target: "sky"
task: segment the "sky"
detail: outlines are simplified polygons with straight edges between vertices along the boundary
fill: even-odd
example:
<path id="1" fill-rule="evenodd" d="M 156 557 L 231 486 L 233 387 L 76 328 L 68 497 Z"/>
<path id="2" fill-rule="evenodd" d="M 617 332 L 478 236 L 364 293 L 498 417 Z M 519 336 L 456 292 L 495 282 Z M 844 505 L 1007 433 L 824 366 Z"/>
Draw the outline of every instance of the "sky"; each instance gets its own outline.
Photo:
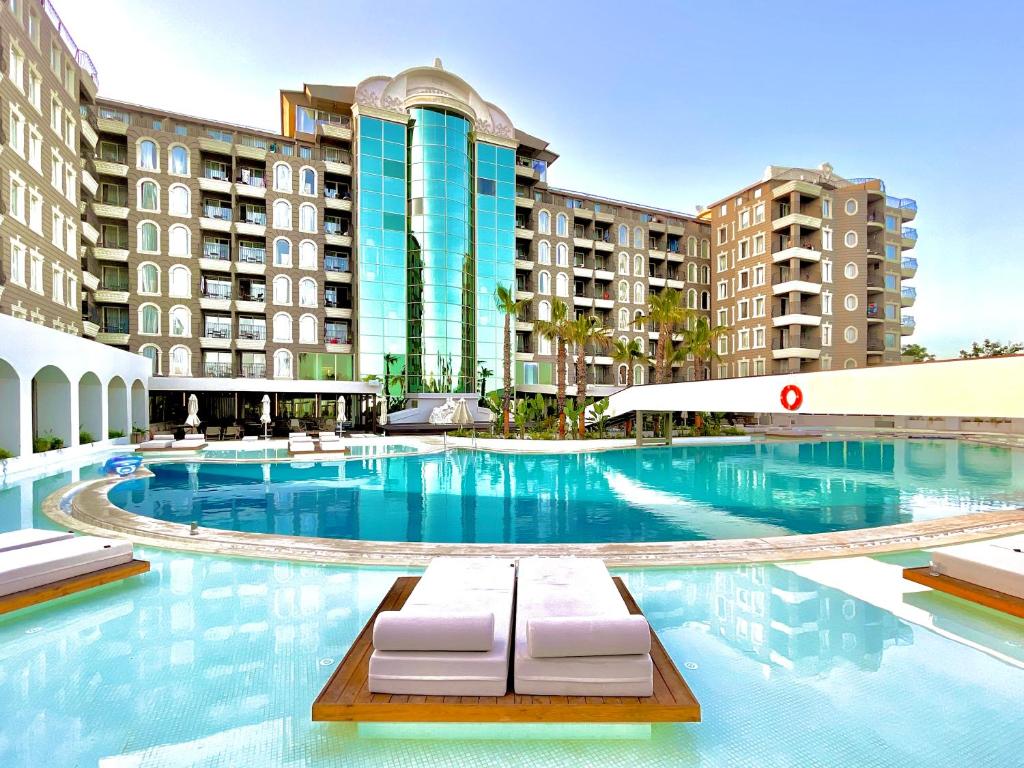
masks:
<path id="1" fill-rule="evenodd" d="M 441 58 L 446 69 L 459 75 L 510 116 L 516 127 L 547 140 L 559 156 L 547 180 L 557 186 L 690 213 L 759 179 L 766 165 L 815 167 L 829 161 L 840 176 L 884 178 L 889 194 L 917 199 L 917 262 L 914 340 L 944 358 L 983 338 L 1024 341 L 1022 236 L 1024 221 L 1017 198 L 1024 172 L 1024 46 L 1020 41 L 1024 2 L 916 0 L 633 2 L 478 2 L 359 0 L 340 2 L 240 0 L 53 0 L 66 25 L 99 69 L 100 95 L 162 109 L 280 131 L 278 91 L 312 83 L 354 85 L 369 75 L 388 75 Z"/>

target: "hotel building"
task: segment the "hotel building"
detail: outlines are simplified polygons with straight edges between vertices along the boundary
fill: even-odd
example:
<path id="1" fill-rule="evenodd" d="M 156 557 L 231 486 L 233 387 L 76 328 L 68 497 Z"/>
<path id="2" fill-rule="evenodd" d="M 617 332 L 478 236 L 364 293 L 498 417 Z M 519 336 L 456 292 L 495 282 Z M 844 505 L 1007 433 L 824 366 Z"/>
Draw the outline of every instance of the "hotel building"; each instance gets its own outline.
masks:
<path id="1" fill-rule="evenodd" d="M 658 335 L 634 325 L 652 292 L 677 288 L 694 312 L 730 329 L 705 376 L 728 377 L 900 362 L 899 340 L 913 325 L 899 310 L 913 301 L 914 260 L 901 255 L 914 244 L 913 201 L 887 198 L 881 180 L 841 179 L 827 165 L 815 170 L 770 168 L 762 180 L 692 215 L 551 187 L 547 175 L 557 157 L 546 141 L 517 128 L 508 114 L 438 62 L 390 76 L 370 77 L 354 86 L 310 85 L 280 92 L 281 132 L 265 131 L 99 98 L 91 60 L 76 47 L 48 0 L 6 0 L 2 10 L 0 105 L 3 116 L 0 311 L 144 355 L 153 362 L 153 408 L 175 410 L 186 392 L 208 393 L 207 413 L 253 410 L 264 392 L 273 392 L 282 412 L 329 411 L 338 395 L 368 393 L 367 377 L 385 381 L 392 394 L 463 392 L 501 387 L 503 318 L 494 303 L 497 286 L 511 285 L 529 307 L 515 322 L 515 383 L 519 392 L 554 392 L 555 350 L 534 329 L 560 299 L 576 312 L 597 315 L 617 338 L 639 338 L 652 353 Z M 593 394 L 607 394 L 625 383 L 627 371 L 595 348 L 588 369 Z M 674 366 L 673 381 L 698 377 L 691 360 Z M 647 383 L 649 368 L 637 367 L 636 383 Z"/>

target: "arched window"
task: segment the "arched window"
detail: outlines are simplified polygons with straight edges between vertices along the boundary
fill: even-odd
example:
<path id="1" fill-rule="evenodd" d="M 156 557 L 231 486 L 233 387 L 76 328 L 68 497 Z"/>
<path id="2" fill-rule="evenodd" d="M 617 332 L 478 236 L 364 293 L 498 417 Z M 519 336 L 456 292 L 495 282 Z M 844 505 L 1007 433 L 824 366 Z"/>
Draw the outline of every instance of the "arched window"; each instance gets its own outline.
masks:
<path id="1" fill-rule="evenodd" d="M 538 343 L 538 353 L 542 355 L 548 355 L 552 354 L 552 346 L 551 339 L 547 337 L 541 336 Z"/>
<path id="2" fill-rule="evenodd" d="M 137 147 L 137 168 L 144 170 L 156 171 L 159 169 L 156 143 L 148 139 L 143 139 L 138 142 Z"/>
<path id="3" fill-rule="evenodd" d="M 308 314 L 300 316 L 299 323 L 299 343 L 310 344 L 317 344 L 317 322 L 315 316 Z"/>
<path id="4" fill-rule="evenodd" d="M 140 264 L 137 271 L 138 275 L 138 293 L 145 295 L 158 295 L 160 291 L 159 278 L 159 270 L 157 266 L 150 262 L 145 262 Z"/>
<path id="5" fill-rule="evenodd" d="M 556 277 L 556 295 L 563 297 L 569 296 L 568 278 L 565 273 L 558 273 Z"/>
<path id="6" fill-rule="evenodd" d="M 645 300 L 644 297 L 644 283 L 635 283 L 633 293 L 633 304 L 643 304 Z"/>
<path id="7" fill-rule="evenodd" d="M 618 330 L 629 330 L 629 310 L 623 307 L 618 310 L 618 322 L 617 326 Z"/>
<path id="8" fill-rule="evenodd" d="M 687 266 L 687 282 L 697 282 L 697 268 L 696 264 L 691 262 Z"/>
<path id="9" fill-rule="evenodd" d="M 274 241 L 274 266 L 281 267 L 291 267 L 292 263 L 291 242 L 286 238 L 279 238 Z"/>
<path id="10" fill-rule="evenodd" d="M 568 237 L 568 217 L 563 213 L 558 213 L 556 220 L 556 234 L 560 237 Z"/>
<path id="11" fill-rule="evenodd" d="M 638 309 L 634 311 L 633 318 L 633 329 L 638 330 L 642 329 L 643 325 L 643 321 L 644 315 L 642 310 Z M 643 346 L 643 339 L 638 339 Z"/>
<path id="12" fill-rule="evenodd" d="M 154 222 L 146 221 L 139 223 L 137 230 L 137 251 L 144 253 L 159 253 L 159 228 Z"/>
<path id="13" fill-rule="evenodd" d="M 317 251 L 316 244 L 310 240 L 303 240 L 299 245 L 299 268 L 313 270 L 317 269 Z"/>
<path id="14" fill-rule="evenodd" d="M 618 273 L 621 275 L 629 275 L 629 255 L 624 252 L 620 252 L 618 259 Z"/>
<path id="15" fill-rule="evenodd" d="M 155 182 L 149 179 L 139 180 L 137 193 L 138 207 L 141 210 L 159 212 L 159 188 Z"/>
<path id="16" fill-rule="evenodd" d="M 538 276 L 538 293 L 545 295 L 550 295 L 551 293 L 550 274 L 546 271 L 541 271 Z"/>
<path id="17" fill-rule="evenodd" d="M 550 234 L 550 213 L 546 210 L 542 210 L 538 212 L 537 221 L 538 232 L 542 234 Z"/>
<path id="18" fill-rule="evenodd" d="M 317 285 L 315 280 L 309 277 L 300 279 L 299 284 L 299 305 L 305 307 L 316 307 L 317 303 Z"/>
<path id="19" fill-rule="evenodd" d="M 173 175 L 186 176 L 190 176 L 190 156 L 189 151 L 184 145 L 173 145 L 169 150 L 169 173 Z"/>
<path id="20" fill-rule="evenodd" d="M 617 241 L 619 245 L 629 245 L 629 228 L 623 224 L 618 226 Z"/>
<path id="21" fill-rule="evenodd" d="M 710 241 L 707 239 L 702 239 L 700 244 L 701 250 L 701 257 L 706 259 L 710 258 Z"/>
<path id="22" fill-rule="evenodd" d="M 192 334 L 190 310 L 186 306 L 177 305 L 172 307 L 169 313 L 170 329 L 170 335 L 177 337 L 190 337 Z"/>
<path id="23" fill-rule="evenodd" d="M 703 310 L 710 310 L 710 293 L 707 291 L 701 291 L 700 298 L 700 308 Z"/>
<path id="24" fill-rule="evenodd" d="M 184 184 L 174 184 L 169 188 L 168 211 L 170 215 L 186 217 L 190 216 L 191 210 L 191 203 L 190 190 Z"/>
<path id="25" fill-rule="evenodd" d="M 274 353 L 274 374 L 275 378 L 281 378 L 288 379 L 292 378 L 292 354 L 287 350 L 281 349 Z M 290 319 L 289 321 L 289 332 L 290 330 Z"/>
<path id="26" fill-rule="evenodd" d="M 551 303 L 543 299 L 538 306 L 538 320 L 546 321 L 550 321 L 551 317 Z"/>
<path id="27" fill-rule="evenodd" d="M 190 257 L 190 241 L 191 235 L 190 231 L 186 226 L 179 224 L 174 224 L 169 229 L 169 255 L 180 257 Z"/>
<path id="28" fill-rule="evenodd" d="M 300 174 L 300 194 L 308 196 L 315 196 L 317 192 L 317 178 L 315 170 L 307 166 L 301 169 Z"/>
<path id="29" fill-rule="evenodd" d="M 634 385 L 642 385 L 645 383 L 644 380 L 645 371 L 644 367 L 640 365 L 636 365 L 634 368 Z"/>
<path id="30" fill-rule="evenodd" d="M 152 372 L 155 376 L 161 374 L 160 357 L 160 350 L 156 345 L 148 344 L 142 346 L 139 351 L 140 354 L 146 358 L 152 361 Z"/>
<path id="31" fill-rule="evenodd" d="M 628 367 L 624 364 L 618 366 L 617 378 L 619 386 L 626 386 L 628 379 Z"/>
<path id="32" fill-rule="evenodd" d="M 628 303 L 629 299 L 629 289 L 627 281 L 620 281 L 618 285 L 618 301 L 621 303 Z"/>
<path id="33" fill-rule="evenodd" d="M 300 215 L 299 227 L 300 231 L 314 233 L 317 231 L 316 214 L 316 209 L 314 205 L 307 203 L 303 203 L 300 207 L 299 211 Z"/>
<path id="34" fill-rule="evenodd" d="M 292 301 L 291 294 L 291 281 L 289 277 L 285 275 L 278 275 L 273 278 L 272 287 L 272 299 L 274 304 L 281 305 L 291 305 Z"/>
<path id="35" fill-rule="evenodd" d="M 191 353 L 187 347 L 178 345 L 171 348 L 170 353 L 170 358 L 169 375 L 174 376 L 190 376 Z"/>
<path id="36" fill-rule="evenodd" d="M 191 295 L 191 274 L 189 269 L 182 265 L 178 264 L 173 266 L 169 270 L 168 295 L 174 297 L 189 298 Z"/>
<path id="37" fill-rule="evenodd" d="M 139 318 L 139 333 L 145 335 L 160 335 L 160 313 L 159 308 L 154 304 L 150 303 L 141 305 L 138 310 Z"/>
<path id="38" fill-rule="evenodd" d="M 693 309 L 697 308 L 698 298 L 697 293 L 695 289 L 688 289 L 686 297 L 687 303 L 687 307 Z"/>
<path id="39" fill-rule="evenodd" d="M 635 227 L 633 230 L 633 248 L 643 248 L 644 246 L 643 230 L 639 227 Z"/>
<path id="40" fill-rule="evenodd" d="M 292 342 L 292 319 L 287 313 L 278 313 L 274 315 L 272 329 L 274 342 Z"/>
<path id="41" fill-rule="evenodd" d="M 292 209 L 289 201 L 283 199 L 279 199 L 273 202 L 273 227 L 280 229 L 292 229 Z"/>
<path id="42" fill-rule="evenodd" d="M 634 254 L 634 276 L 639 277 L 644 276 L 644 260 L 642 254 Z"/>
<path id="43" fill-rule="evenodd" d="M 291 168 L 287 163 L 279 162 L 274 165 L 274 191 L 285 192 L 291 193 L 292 189 L 292 173 Z"/>
<path id="44" fill-rule="evenodd" d="M 538 245 L 537 251 L 538 263 L 543 264 L 551 264 L 550 245 L 547 240 L 541 240 Z"/>
<path id="45" fill-rule="evenodd" d="M 701 267 L 701 282 L 705 284 L 710 284 L 710 275 L 711 277 L 710 267 L 705 265 Z"/>
<path id="46" fill-rule="evenodd" d="M 567 267 L 569 263 L 568 258 L 568 249 L 566 243 L 558 243 L 556 246 L 556 265 L 563 267 Z"/>
<path id="47" fill-rule="evenodd" d="M 693 236 L 689 236 L 687 240 L 687 255 L 695 259 L 698 255 L 698 243 L 697 238 Z"/>

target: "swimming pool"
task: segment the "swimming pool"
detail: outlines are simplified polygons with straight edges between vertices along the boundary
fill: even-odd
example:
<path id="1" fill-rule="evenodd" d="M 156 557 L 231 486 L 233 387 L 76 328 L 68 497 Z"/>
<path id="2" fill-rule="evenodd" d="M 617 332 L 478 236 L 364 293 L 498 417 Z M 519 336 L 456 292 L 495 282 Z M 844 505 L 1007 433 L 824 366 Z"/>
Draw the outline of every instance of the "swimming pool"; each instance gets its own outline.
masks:
<path id="1" fill-rule="evenodd" d="M 904 440 L 750 444 L 634 449 L 567 455 L 522 455 L 460 450 L 427 455 L 369 457 L 341 462 L 261 464 L 148 463 L 155 477 L 132 479 L 113 487 L 109 500 L 128 511 L 164 520 L 238 531 L 367 540 L 449 543 L 580 543 L 678 541 L 772 536 L 838 531 L 924 520 L 971 512 L 1024 506 L 1024 481 L 1008 449 L 948 441 Z"/>
<path id="2" fill-rule="evenodd" d="M 215 557 L 139 548 L 154 568 L 149 574 L 0 617 L 0 764 L 6 768 L 98 765 L 102 768 L 391 766 L 661 766 L 934 768 L 1020 764 L 1020 692 L 1024 684 L 1024 622 L 930 592 L 907 592 L 895 576 L 890 584 L 878 576 L 925 560 L 921 554 L 849 559 L 850 573 L 840 579 L 822 563 L 764 566 L 638 569 L 621 572 L 704 708 L 702 724 L 655 725 L 647 739 L 619 741 L 564 736 L 557 727 L 532 740 L 498 724 L 458 737 L 441 728 L 406 739 L 399 728 L 375 739 L 344 723 L 312 723 L 309 706 L 395 577 L 406 570 L 301 564 Z M 96 476 L 93 466 L 0 488 L 0 531 L 31 525 L 53 527 L 39 511 L 40 500 L 76 479 Z"/>

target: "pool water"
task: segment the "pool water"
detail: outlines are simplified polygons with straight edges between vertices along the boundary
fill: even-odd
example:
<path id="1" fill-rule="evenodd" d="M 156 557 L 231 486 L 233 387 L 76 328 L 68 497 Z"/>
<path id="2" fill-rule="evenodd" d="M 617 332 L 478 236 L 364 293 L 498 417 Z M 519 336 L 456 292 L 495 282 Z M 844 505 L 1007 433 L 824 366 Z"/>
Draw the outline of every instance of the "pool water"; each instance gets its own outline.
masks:
<path id="1" fill-rule="evenodd" d="M 173 522 L 240 531 L 368 540 L 496 543 L 676 541 L 821 533 L 908 522 L 979 511 L 1024 506 L 1024 476 L 1009 449 L 946 441 L 897 440 L 800 443 L 767 443 L 633 449 L 566 455 L 520 455 L 460 450 L 425 455 L 361 456 L 361 460 L 256 464 L 146 463 L 156 477 L 127 480 L 110 492 L 111 502 L 131 512 Z"/>
<path id="2" fill-rule="evenodd" d="M 843 590 L 809 575 L 830 561 L 781 567 L 669 568 L 622 572 L 672 657 L 703 705 L 703 723 L 655 725 L 647 739 L 617 741 L 564 737 L 558 728 L 526 741 L 504 726 L 483 726 L 472 737 L 448 738 L 443 728 L 405 738 L 369 738 L 352 725 L 312 723 L 309 706 L 400 570 L 282 563 L 184 554 L 140 547 L 138 554 L 152 562 L 151 573 L 0 617 L 0 766 L 7 768 L 94 766 L 105 768 L 336 766 L 696 766 L 940 768 L 969 765 L 1020 766 L 1021 692 L 1024 688 L 1024 623 L 932 592 L 906 593 L 893 569 L 922 562 L 921 553 L 844 561 L 895 576 L 891 587 L 869 588 L 884 579 L 847 577 Z M 40 501 L 59 487 L 96 472 L 92 467 L 0 488 L 0 531 L 31 525 L 52 527 L 38 511 Z"/>

